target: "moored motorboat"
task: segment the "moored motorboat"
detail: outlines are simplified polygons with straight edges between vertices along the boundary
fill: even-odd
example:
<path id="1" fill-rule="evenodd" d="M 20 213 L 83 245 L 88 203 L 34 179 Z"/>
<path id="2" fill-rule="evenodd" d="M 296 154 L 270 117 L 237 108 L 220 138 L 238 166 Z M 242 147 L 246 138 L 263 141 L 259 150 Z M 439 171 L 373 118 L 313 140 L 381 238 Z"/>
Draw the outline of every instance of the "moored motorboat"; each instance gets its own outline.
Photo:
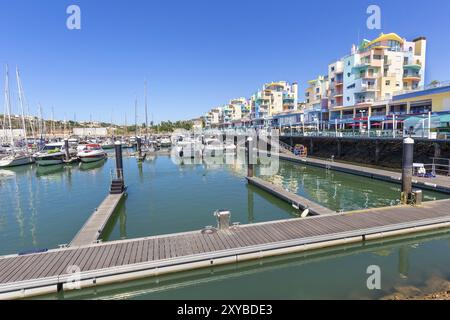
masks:
<path id="1" fill-rule="evenodd" d="M 34 154 L 33 156 L 36 162 L 40 166 L 46 166 L 62 164 L 66 155 L 65 152 L 63 143 L 49 143 L 51 144 L 46 144 L 42 150 Z"/>
<path id="2" fill-rule="evenodd" d="M 99 161 L 105 159 L 107 156 L 106 152 L 103 149 L 100 144 L 88 144 L 83 150 L 78 152 L 77 156 L 83 163 L 87 163 Z"/>

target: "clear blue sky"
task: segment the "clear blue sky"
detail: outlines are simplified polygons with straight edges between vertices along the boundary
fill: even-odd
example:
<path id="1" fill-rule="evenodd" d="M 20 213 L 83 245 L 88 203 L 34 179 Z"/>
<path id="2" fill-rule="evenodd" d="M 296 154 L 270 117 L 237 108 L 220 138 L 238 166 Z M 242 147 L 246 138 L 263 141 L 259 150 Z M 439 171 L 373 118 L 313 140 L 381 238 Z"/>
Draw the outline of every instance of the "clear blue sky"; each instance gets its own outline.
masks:
<path id="1" fill-rule="evenodd" d="M 25 90 L 32 111 L 36 113 L 38 101 L 42 104 L 47 117 L 53 105 L 56 118 L 72 118 L 75 111 L 79 120 L 94 118 L 108 122 L 114 109 L 114 122 L 124 122 L 124 114 L 128 112 L 128 121 L 133 123 L 135 95 L 139 101 L 139 119 L 143 121 L 143 104 L 144 78 L 149 81 L 149 106 L 155 121 L 193 118 L 201 115 L 212 107 L 222 104 L 235 97 L 252 95 L 265 82 L 276 80 L 298 81 L 303 92 L 306 81 L 326 71 L 327 64 L 348 53 L 352 44 L 363 38 L 374 38 L 381 32 L 395 32 L 408 39 L 423 35 L 429 39 L 427 80 L 450 80 L 450 4 L 448 0 L 409 1 L 397 0 L 380 1 L 348 0 L 337 1 L 187 0 L 171 1 L 129 0 L 0 0 L 0 63 L 20 67 Z M 82 13 L 82 31 L 71 31 L 66 28 L 66 8 L 72 4 L 80 5 Z M 366 29 L 366 10 L 369 4 L 378 4 L 382 10 L 382 31 Z M 15 81 L 11 81 L 16 96 Z"/>

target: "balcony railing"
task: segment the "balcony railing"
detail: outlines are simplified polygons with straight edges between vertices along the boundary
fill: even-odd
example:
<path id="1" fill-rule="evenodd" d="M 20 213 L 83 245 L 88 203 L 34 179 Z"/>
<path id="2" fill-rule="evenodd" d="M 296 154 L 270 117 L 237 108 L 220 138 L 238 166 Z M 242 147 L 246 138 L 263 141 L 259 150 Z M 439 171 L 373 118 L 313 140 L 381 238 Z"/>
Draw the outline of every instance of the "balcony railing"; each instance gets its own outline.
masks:
<path id="1" fill-rule="evenodd" d="M 426 90 L 437 88 L 445 87 L 450 86 L 450 81 L 442 81 L 444 82 L 439 82 L 424 86 L 420 86 L 414 89 L 410 90 L 405 90 L 399 91 L 394 93 L 394 96 L 396 96 L 408 93 Z"/>

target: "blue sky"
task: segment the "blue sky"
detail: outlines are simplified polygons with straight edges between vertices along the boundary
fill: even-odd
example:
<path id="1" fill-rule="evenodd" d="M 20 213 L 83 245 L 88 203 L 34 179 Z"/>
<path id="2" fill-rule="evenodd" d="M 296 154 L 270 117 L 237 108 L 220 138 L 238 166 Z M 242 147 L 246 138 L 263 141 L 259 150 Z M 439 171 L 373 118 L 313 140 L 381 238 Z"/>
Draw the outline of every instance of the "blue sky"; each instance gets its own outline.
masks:
<path id="1" fill-rule="evenodd" d="M 113 112 L 113 121 L 123 123 L 127 112 L 129 123 L 134 121 L 134 99 L 138 98 L 140 123 L 144 118 L 143 104 L 144 80 L 149 80 L 149 108 L 155 121 L 194 118 L 234 97 L 249 96 L 266 82 L 279 80 L 298 81 L 302 92 L 307 81 L 326 71 L 328 63 L 347 54 L 352 44 L 364 38 L 374 38 L 381 33 L 395 32 L 409 40 L 422 35 L 428 38 L 427 80 L 450 80 L 450 20 L 448 16 L 450 5 L 449 0 L 407 1 L 377 1 L 352 0 L 332 1 L 196 0 L 184 1 L 116 0 L 0 0 L 0 63 L 20 68 L 25 92 L 32 112 L 37 114 L 37 104 L 41 103 L 48 117 L 53 106 L 56 118 L 72 119 L 75 112 L 78 120 L 88 120 L 91 114 L 94 119 L 109 121 Z M 79 5 L 82 13 L 82 30 L 71 30 L 66 29 L 66 8 L 73 3 Z M 380 5 L 382 12 L 382 30 L 368 30 L 366 9 L 371 4 Z M 13 96 L 17 97 L 15 79 L 11 83 Z M 2 89 L 4 75 L 2 71 Z"/>

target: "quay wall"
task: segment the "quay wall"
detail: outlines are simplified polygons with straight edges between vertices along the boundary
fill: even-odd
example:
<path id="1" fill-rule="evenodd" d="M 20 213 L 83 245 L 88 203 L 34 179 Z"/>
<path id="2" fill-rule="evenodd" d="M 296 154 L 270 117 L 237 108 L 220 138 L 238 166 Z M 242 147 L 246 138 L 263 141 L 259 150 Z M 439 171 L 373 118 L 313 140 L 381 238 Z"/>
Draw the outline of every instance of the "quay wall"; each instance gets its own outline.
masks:
<path id="1" fill-rule="evenodd" d="M 339 160 L 383 167 L 394 169 L 401 169 L 402 159 L 402 139 L 386 139 L 342 138 L 318 137 L 280 137 L 280 141 L 288 144 L 292 146 L 296 144 L 304 144 L 308 149 L 308 155 L 319 158 L 324 158 L 328 159 L 334 156 L 336 160 Z M 443 140 L 437 140 L 415 139 L 414 161 L 419 163 L 432 164 L 432 157 L 450 159 L 450 142 Z"/>

